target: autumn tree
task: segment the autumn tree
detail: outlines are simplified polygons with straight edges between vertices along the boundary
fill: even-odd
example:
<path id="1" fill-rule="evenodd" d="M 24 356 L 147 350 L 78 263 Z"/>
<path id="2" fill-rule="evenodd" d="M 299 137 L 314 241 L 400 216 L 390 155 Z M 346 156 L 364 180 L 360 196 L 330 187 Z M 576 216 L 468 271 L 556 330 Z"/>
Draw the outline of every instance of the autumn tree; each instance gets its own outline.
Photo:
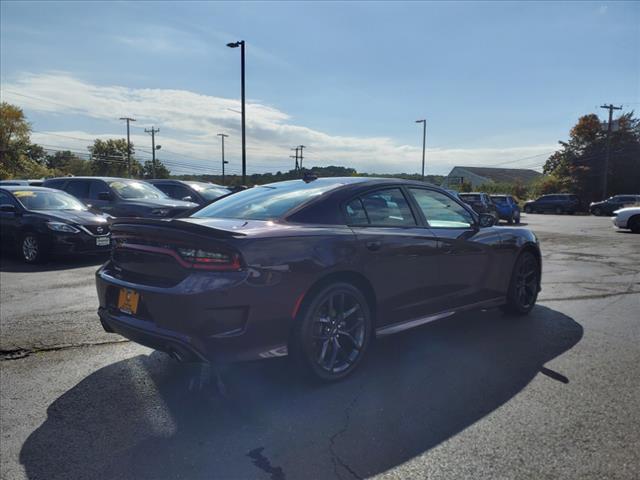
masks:
<path id="1" fill-rule="evenodd" d="M 597 115 L 590 114 L 581 117 L 570 132 L 568 141 L 559 141 L 561 148 L 549 157 L 542 170 L 552 178 L 540 180 L 534 188 L 539 193 L 547 193 L 568 192 L 575 193 L 585 202 L 603 198 L 604 165 L 606 154 L 606 126 L 601 123 Z M 640 188 L 640 121 L 630 112 L 621 116 L 617 122 L 617 126 L 611 135 L 610 158 L 608 172 L 608 196 L 620 193 L 636 193 Z M 546 191 L 550 189 L 558 189 L 551 192 Z"/>
<path id="2" fill-rule="evenodd" d="M 45 153 L 41 146 L 31 144 L 30 139 L 31 128 L 24 115 L 22 109 L 3 101 L 0 105 L 0 178 L 36 178 L 46 176 L 49 172 L 45 165 Z"/>

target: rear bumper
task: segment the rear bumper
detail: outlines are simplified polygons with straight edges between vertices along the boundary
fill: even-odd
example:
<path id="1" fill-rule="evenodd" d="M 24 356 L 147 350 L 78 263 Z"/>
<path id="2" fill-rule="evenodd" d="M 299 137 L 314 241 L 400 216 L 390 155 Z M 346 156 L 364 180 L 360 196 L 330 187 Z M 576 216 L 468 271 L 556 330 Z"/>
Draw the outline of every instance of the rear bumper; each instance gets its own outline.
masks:
<path id="1" fill-rule="evenodd" d="M 286 355 L 291 323 L 291 308 L 287 301 L 279 301 L 269 289 L 253 286 L 247 280 L 247 272 L 195 272 L 174 286 L 152 286 L 133 283 L 117 278 L 108 261 L 96 274 L 96 283 L 100 306 L 98 312 L 102 325 L 106 331 L 116 333 L 135 342 L 167 353 L 186 361 L 206 361 L 220 363 L 235 362 Z M 121 288 L 131 289 L 140 294 L 138 309 L 134 316 L 117 310 L 118 296 Z"/>

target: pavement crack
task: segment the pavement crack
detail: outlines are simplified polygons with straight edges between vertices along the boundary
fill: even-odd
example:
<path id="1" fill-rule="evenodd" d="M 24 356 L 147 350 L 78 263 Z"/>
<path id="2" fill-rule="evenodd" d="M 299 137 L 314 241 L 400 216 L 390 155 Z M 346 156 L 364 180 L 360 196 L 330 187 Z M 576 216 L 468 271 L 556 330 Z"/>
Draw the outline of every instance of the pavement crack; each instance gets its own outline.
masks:
<path id="1" fill-rule="evenodd" d="M 335 448 L 337 439 L 348 430 L 351 420 L 351 413 L 360 397 L 364 388 L 364 384 L 361 384 L 358 392 L 344 411 L 345 417 L 345 421 L 341 429 L 329 437 L 329 450 L 331 454 L 331 459 L 333 464 L 336 477 L 341 479 L 343 478 L 338 468 L 341 467 L 347 471 L 353 478 L 360 480 L 363 478 L 337 454 Z"/>
<path id="2" fill-rule="evenodd" d="M 285 475 L 281 467 L 276 467 L 272 466 L 271 462 L 262 452 L 264 451 L 264 447 L 260 447 L 254 449 L 247 453 L 247 456 L 251 458 L 253 463 L 256 467 L 270 475 L 271 480 L 285 480 Z"/>
<path id="3" fill-rule="evenodd" d="M 120 340 L 97 342 L 90 342 L 75 344 L 67 344 L 41 347 L 31 348 L 23 348 L 19 347 L 17 348 L 0 350 L 0 361 L 16 360 L 28 357 L 33 354 L 46 352 L 67 350 L 71 349 L 94 346 L 109 345 L 129 342 L 129 340 L 124 339 Z"/>
<path id="4" fill-rule="evenodd" d="M 563 301 L 588 300 L 593 299 L 599 299 L 618 296 L 626 295 L 639 294 L 640 290 L 631 290 L 633 291 L 616 292 L 597 294 L 585 295 L 581 295 L 566 297 L 545 298 L 541 298 L 539 302 L 546 303 L 544 302 Z"/>

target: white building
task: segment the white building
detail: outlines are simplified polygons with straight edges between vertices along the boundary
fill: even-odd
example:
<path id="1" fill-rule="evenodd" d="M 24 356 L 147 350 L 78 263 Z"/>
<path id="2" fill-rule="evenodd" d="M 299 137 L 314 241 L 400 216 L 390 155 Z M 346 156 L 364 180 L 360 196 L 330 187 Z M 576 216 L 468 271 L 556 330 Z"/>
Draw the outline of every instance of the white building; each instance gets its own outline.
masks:
<path id="1" fill-rule="evenodd" d="M 494 183 L 514 183 L 519 182 L 526 185 L 543 175 L 535 170 L 527 169 L 497 168 L 481 167 L 473 167 L 455 166 L 443 181 L 442 186 L 446 188 L 454 188 L 464 182 L 470 183 L 473 189 L 475 189 L 482 185 Z"/>

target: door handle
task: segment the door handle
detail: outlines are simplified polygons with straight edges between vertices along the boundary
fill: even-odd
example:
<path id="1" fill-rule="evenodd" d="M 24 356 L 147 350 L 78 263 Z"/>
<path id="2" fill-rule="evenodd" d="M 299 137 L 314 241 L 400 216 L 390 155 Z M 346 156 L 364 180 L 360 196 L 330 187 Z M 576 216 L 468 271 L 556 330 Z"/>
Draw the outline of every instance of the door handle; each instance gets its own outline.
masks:
<path id="1" fill-rule="evenodd" d="M 368 249 L 371 251 L 376 251 L 380 249 L 381 247 L 381 242 L 379 241 L 370 241 L 365 244 L 367 249 Z"/>

